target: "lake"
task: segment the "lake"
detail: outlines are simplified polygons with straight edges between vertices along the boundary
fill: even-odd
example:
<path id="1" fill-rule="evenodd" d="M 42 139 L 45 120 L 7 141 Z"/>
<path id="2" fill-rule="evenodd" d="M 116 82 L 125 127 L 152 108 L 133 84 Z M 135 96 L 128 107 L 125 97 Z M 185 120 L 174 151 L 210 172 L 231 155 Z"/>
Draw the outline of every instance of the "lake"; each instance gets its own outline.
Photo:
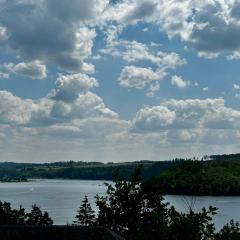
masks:
<path id="1" fill-rule="evenodd" d="M 42 210 L 47 211 L 53 219 L 55 224 L 59 225 L 68 223 L 71 224 L 73 220 L 84 196 L 87 195 L 92 206 L 94 205 L 94 197 L 97 193 L 103 196 L 107 187 L 103 183 L 107 181 L 68 180 L 35 180 L 30 182 L 18 183 L 0 183 L 0 201 L 9 201 L 13 207 L 17 208 L 21 205 L 27 210 L 29 211 L 34 203 L 41 207 Z M 192 204 L 196 211 L 204 207 L 211 205 L 219 208 L 219 214 L 213 219 L 217 227 L 220 227 L 227 222 L 232 219 L 240 221 L 240 197 L 212 197 L 206 196 L 193 199 L 190 197 L 167 195 L 165 198 L 170 204 L 175 206 L 178 211 L 186 211 L 188 204 Z"/>

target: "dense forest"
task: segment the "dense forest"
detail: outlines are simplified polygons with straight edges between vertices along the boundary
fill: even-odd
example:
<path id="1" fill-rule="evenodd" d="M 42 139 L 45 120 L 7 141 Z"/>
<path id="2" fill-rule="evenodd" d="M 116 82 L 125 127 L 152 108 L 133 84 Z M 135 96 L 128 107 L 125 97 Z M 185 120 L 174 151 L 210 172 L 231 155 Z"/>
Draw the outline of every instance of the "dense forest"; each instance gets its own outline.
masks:
<path id="1" fill-rule="evenodd" d="M 219 155 L 205 156 L 200 160 L 195 158 L 191 159 L 175 159 L 171 161 L 159 161 L 157 162 L 144 160 L 136 162 L 110 163 L 90 162 L 77 162 L 73 161 L 37 164 L 25 163 L 18 163 L 6 162 L 0 163 L 0 181 L 25 181 L 28 179 L 40 178 L 57 179 L 74 179 L 97 180 L 113 180 L 117 172 L 120 180 L 129 180 L 132 172 L 138 166 L 142 165 L 142 172 L 143 180 L 149 182 L 162 190 L 163 194 L 209 195 L 240 195 L 240 154 L 231 154 L 229 155 Z"/>
<path id="2" fill-rule="evenodd" d="M 117 171 L 121 179 L 125 180 L 129 179 L 131 174 L 137 165 L 141 165 L 143 168 L 143 176 L 145 180 L 153 176 L 157 176 L 163 172 L 172 168 L 179 162 L 177 161 L 164 161 L 160 162 L 148 161 L 144 160 L 144 161 L 133 162 L 113 163 L 87 162 L 76 162 L 72 161 L 64 162 L 46 163 L 42 164 L 20 163 L 6 162 L 0 163 L 0 179 L 9 179 L 16 180 L 20 179 L 24 180 L 32 178 L 64 179 L 73 179 L 96 180 L 113 180 L 115 172 Z"/>
<path id="3" fill-rule="evenodd" d="M 226 155 L 224 156 L 215 156 L 211 157 L 215 160 L 201 161 L 191 160 L 183 161 L 179 164 L 173 168 L 161 173 L 158 177 L 154 177 L 152 180 L 157 186 L 161 187 L 164 193 L 170 194 L 193 195 L 240 195 L 240 159 L 239 155 Z"/>

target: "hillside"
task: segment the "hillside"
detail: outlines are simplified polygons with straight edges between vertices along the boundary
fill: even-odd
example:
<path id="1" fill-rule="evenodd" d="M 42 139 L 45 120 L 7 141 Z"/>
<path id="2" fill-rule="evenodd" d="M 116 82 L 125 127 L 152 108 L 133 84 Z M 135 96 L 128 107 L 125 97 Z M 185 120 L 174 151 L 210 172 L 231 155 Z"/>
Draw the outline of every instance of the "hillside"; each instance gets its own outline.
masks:
<path id="1" fill-rule="evenodd" d="M 148 161 L 129 162 L 119 163 L 108 163 L 104 164 L 99 162 L 76 162 L 71 161 L 67 162 L 62 162 L 50 163 L 38 164 L 14 163 L 8 162 L 0 163 L 0 179 L 27 179 L 31 178 L 66 179 L 74 179 L 97 180 L 112 180 L 114 175 L 117 170 L 121 179 L 129 179 L 136 166 L 142 165 L 143 169 L 143 178 L 147 179 L 153 176 L 157 176 L 163 172 L 175 166 L 177 162 L 169 161 L 158 162 Z"/>
<path id="2" fill-rule="evenodd" d="M 0 164 L 0 181 L 5 181 L 9 182 L 16 181 L 25 181 L 32 178 L 65 179 L 94 180 L 113 180 L 115 173 L 118 172 L 121 180 L 128 180 L 136 167 L 142 165 L 142 171 L 143 179 L 153 184 L 165 194 L 196 195 L 240 195 L 240 154 L 231 154 L 229 155 L 219 155 L 205 156 L 201 161 L 195 160 L 190 160 L 176 159 L 172 161 L 161 161 L 157 162 L 144 160 L 136 162 L 111 163 L 89 162 L 75 162 L 73 161 L 37 164 L 4 162 Z"/>
<path id="3" fill-rule="evenodd" d="M 231 155 L 220 155 L 210 156 L 210 160 L 204 161 L 192 161 L 190 160 L 181 162 L 179 165 L 162 173 L 159 177 L 154 178 L 152 181 L 162 188 L 163 192 L 168 194 L 195 195 L 240 195 L 240 154 L 233 154 Z"/>

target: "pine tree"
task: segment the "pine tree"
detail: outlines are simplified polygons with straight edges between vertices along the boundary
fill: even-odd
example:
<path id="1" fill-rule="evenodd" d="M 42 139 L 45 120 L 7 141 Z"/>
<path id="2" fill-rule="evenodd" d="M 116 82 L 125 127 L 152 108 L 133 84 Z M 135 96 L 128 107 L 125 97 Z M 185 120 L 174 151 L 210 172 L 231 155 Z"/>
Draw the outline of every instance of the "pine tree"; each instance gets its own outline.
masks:
<path id="1" fill-rule="evenodd" d="M 76 224 L 86 226 L 93 226 L 95 221 L 95 216 L 94 211 L 93 211 L 89 202 L 87 196 L 85 196 L 83 202 L 82 200 L 82 204 L 79 209 L 77 213 L 78 213 L 75 218 L 76 218 L 76 221 L 73 222 Z"/>
<path id="2" fill-rule="evenodd" d="M 48 213 L 46 212 L 43 213 L 39 207 L 33 204 L 31 212 L 26 214 L 26 216 L 25 223 L 29 225 L 40 225 L 44 226 L 51 225 L 53 224 L 53 220 L 49 217 Z"/>

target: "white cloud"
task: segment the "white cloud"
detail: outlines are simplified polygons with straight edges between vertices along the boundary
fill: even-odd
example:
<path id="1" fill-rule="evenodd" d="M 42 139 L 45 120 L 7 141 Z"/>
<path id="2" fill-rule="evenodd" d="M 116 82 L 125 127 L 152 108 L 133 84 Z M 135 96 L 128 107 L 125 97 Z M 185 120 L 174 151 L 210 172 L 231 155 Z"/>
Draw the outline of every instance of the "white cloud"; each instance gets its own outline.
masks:
<path id="1" fill-rule="evenodd" d="M 88 64 L 90 63 L 83 62 L 83 63 L 80 69 L 81 72 L 87 74 L 93 74 L 95 71 L 95 66 L 92 64 Z"/>
<path id="2" fill-rule="evenodd" d="M 1 71 L 0 72 L 0 79 L 5 79 L 9 78 L 9 74 L 5 72 Z"/>
<path id="3" fill-rule="evenodd" d="M 60 75 L 58 78 L 56 82 L 56 88 L 51 94 L 53 99 L 57 100 L 68 101 L 72 101 L 78 98 L 79 94 L 85 93 L 86 92 L 90 89 L 98 86 L 98 83 L 96 79 L 85 74 L 79 73 L 75 74 L 63 75 Z"/>
<path id="4" fill-rule="evenodd" d="M 61 122 L 62 121 L 71 121 L 74 119 L 83 119 L 91 117 L 100 117 L 113 118 L 117 118 L 118 116 L 116 113 L 107 108 L 100 97 L 95 94 L 90 92 L 85 92 L 87 93 L 79 94 L 78 96 L 74 101 L 70 102 L 57 101 L 53 103 L 52 109 L 51 112 L 51 117 L 52 117 L 57 121 Z"/>
<path id="5" fill-rule="evenodd" d="M 152 131 L 158 131 L 159 129 L 163 129 L 168 126 L 172 124 L 176 117 L 174 112 L 169 110 L 167 107 L 163 106 L 155 106 L 151 108 L 147 107 L 142 109 L 137 112 L 136 116 L 133 121 L 134 128 L 137 130 L 139 129 L 143 130 Z"/>
<path id="6" fill-rule="evenodd" d="M 6 64 L 4 66 L 8 71 L 9 73 L 13 73 L 23 75 L 30 78 L 35 79 L 43 79 L 47 77 L 47 69 L 45 65 L 39 61 L 37 60 L 36 60 L 32 62 L 23 62 L 16 64 L 12 63 Z"/>
<path id="7" fill-rule="evenodd" d="M 126 15 L 124 18 L 124 22 L 129 23 L 135 23 L 144 19 L 145 19 L 150 16 L 151 17 L 155 10 L 157 4 L 153 1 L 139 1 Z"/>
<path id="8" fill-rule="evenodd" d="M 154 93 L 159 90 L 160 86 L 159 81 L 163 79 L 167 75 L 169 71 L 174 69 L 187 63 L 186 59 L 183 59 L 177 54 L 173 52 L 168 53 L 156 50 L 156 44 L 151 44 L 148 46 L 145 44 L 134 41 L 129 41 L 117 40 L 115 38 L 111 39 L 106 49 L 102 49 L 100 53 L 109 54 L 115 57 L 120 57 L 124 60 L 129 63 L 143 61 L 148 61 L 156 66 L 156 71 L 152 70 L 152 68 L 148 67 L 143 68 L 131 66 L 127 66 L 122 69 L 119 79 L 120 85 L 124 87 L 136 88 L 137 89 L 142 89 L 149 85 L 148 91 L 146 95 L 152 97 L 156 94 Z M 155 81 L 155 83 L 152 82 Z"/>
<path id="9" fill-rule="evenodd" d="M 127 66 L 122 69 L 120 76 L 118 80 L 121 86 L 128 88 L 131 88 L 142 89 L 151 84 L 154 82 L 157 82 L 163 79 L 166 75 L 166 72 L 154 71 L 150 68 L 143 68 L 132 66 Z"/>
<path id="10" fill-rule="evenodd" d="M 10 123 L 23 124 L 27 123 L 30 119 L 31 115 L 31 111 L 33 111 L 34 105 L 33 101 L 31 100 L 24 100 L 11 94 L 10 92 L 4 91 L 0 91 L 0 123 Z"/>
<path id="11" fill-rule="evenodd" d="M 151 84 L 150 85 L 148 89 L 148 93 L 147 91 L 146 96 L 150 97 L 154 97 L 156 92 L 160 89 L 160 83 L 159 82 L 155 82 Z"/>
<path id="12" fill-rule="evenodd" d="M 179 66 L 183 65 L 187 63 L 185 59 L 183 59 L 177 54 L 173 52 L 163 52 L 156 49 L 157 46 L 153 45 L 147 46 L 146 44 L 135 41 L 118 40 L 114 38 L 113 40 L 111 39 L 107 49 L 102 49 L 101 52 L 105 54 L 109 54 L 116 57 L 120 57 L 127 62 L 149 61 L 150 62 L 156 65 L 160 68 L 165 70 L 170 69 L 174 69 Z"/>
<path id="13" fill-rule="evenodd" d="M 127 1 L 122 1 L 116 4 L 105 13 L 104 18 L 106 20 L 114 20 L 121 24 L 125 25 L 132 24 L 136 24 L 137 22 L 144 21 L 148 23 L 152 23 L 157 25 L 163 30 L 171 37 L 179 33 L 182 37 L 186 37 L 189 33 L 191 29 L 191 23 L 189 23 L 189 18 L 192 14 L 192 10 L 198 1 L 182 0 L 184 1 L 168 0 L 170 1 L 158 0 L 137 1 L 125 0 Z M 198 6 L 202 4 L 199 2 Z"/>
<path id="14" fill-rule="evenodd" d="M 204 100 L 194 99 L 190 99 L 186 100 L 170 100 L 163 103 L 162 105 L 158 106 L 144 108 L 139 111 L 133 121 L 133 126 L 136 131 L 148 131 L 157 132 L 162 130 L 175 129 L 239 129 L 240 125 L 240 111 L 234 110 L 230 108 L 226 107 L 223 99 L 208 99 Z"/>
<path id="15" fill-rule="evenodd" d="M 175 86 L 179 88 L 183 88 L 187 87 L 190 83 L 189 81 L 186 81 L 181 78 L 181 77 L 174 75 L 174 77 L 173 75 L 171 79 L 171 83 L 174 87 Z"/>
<path id="16" fill-rule="evenodd" d="M 95 23 L 108 4 L 108 0 L 85 0 L 81 1 L 73 0 L 70 5 L 67 0 L 58 1 L 54 0 L 28 1 L 21 2 L 14 0 L 10 2 L 6 1 L 0 3 L 1 13 L 1 19 L 0 38 L 3 39 L 7 34 L 7 40 L 2 43 L 24 60 L 34 60 L 38 59 L 45 63 L 53 63 L 62 68 L 68 71 L 77 71 L 81 70 L 83 63 L 91 54 L 93 39 L 96 37 L 95 30 L 89 26 Z"/>
<path id="17" fill-rule="evenodd" d="M 239 38 L 240 20 L 237 13 L 239 8 L 239 1 L 235 0 L 231 1 L 224 1 L 220 0 L 208 1 L 184 0 L 180 1 L 174 0 L 142 0 L 138 1 L 126 0 L 117 2 L 112 4 L 107 0 L 72 1 L 70 7 L 68 1 L 64 0 L 59 3 L 55 0 L 27 1 L 21 4 L 15 0 L 10 3 L 6 1 L 0 3 L 2 9 L 1 14 L 0 39 L 9 39 L 4 43 L 20 56 L 32 60 L 39 59 L 45 62 L 52 62 L 69 71 L 79 71 L 84 63 L 91 55 L 92 45 L 96 35 L 94 27 L 98 26 L 108 33 L 108 44 L 117 40 L 119 34 L 126 26 L 140 22 L 144 22 L 158 26 L 160 30 L 166 33 L 169 38 L 176 36 L 180 36 L 181 40 L 190 48 L 196 49 L 199 55 L 204 57 L 211 58 L 218 56 L 220 54 L 227 54 L 229 59 L 237 58 L 240 50 Z M 136 49 L 132 51 L 140 51 Z M 21 18 L 25 15 L 24 19 Z"/>
<path id="18" fill-rule="evenodd" d="M 237 149 L 240 138 L 239 126 L 240 120 L 240 112 L 225 106 L 224 99 L 207 99 L 169 100 L 158 106 L 146 107 L 139 110 L 132 122 L 119 119 L 117 115 L 105 106 L 101 98 L 90 92 L 82 94 L 73 102 L 58 101 L 45 98 L 38 101 L 26 100 L 13 96 L 10 92 L 0 92 L 0 117 L 1 121 L 0 128 L 0 143 L 1 156 L 8 160 L 21 159 L 32 161 L 39 161 L 46 157 L 50 161 L 71 159 L 84 160 L 120 161 L 124 156 L 124 160 L 131 160 L 140 158 L 149 159 L 159 159 L 159 153 L 164 158 L 184 156 L 186 147 L 188 147 L 188 156 L 206 153 L 214 153 L 221 150 L 220 146 L 224 145 L 227 152 Z M 6 150 L 9 143 L 14 150 L 11 154 Z"/>
<path id="19" fill-rule="evenodd" d="M 208 87 L 204 87 L 201 89 L 205 92 L 209 90 L 209 88 Z"/>
<path id="20" fill-rule="evenodd" d="M 42 126 L 50 126 L 55 124 L 66 123 L 70 124 L 74 121 L 78 119 L 97 118 L 116 119 L 118 118 L 118 114 L 106 107 L 102 99 L 98 96 L 90 91 L 89 90 L 99 84 L 95 78 L 91 78 L 84 74 L 78 73 L 80 74 L 60 75 L 58 79 L 57 79 L 55 88 L 45 97 L 35 101 L 28 99 L 22 99 L 7 91 L 0 91 L 0 118 L 2 124 L 16 124 L 16 126 L 20 125 L 41 127 Z"/>
<path id="21" fill-rule="evenodd" d="M 240 86 L 237 84 L 233 84 L 233 88 L 236 90 L 240 90 Z"/>
<path id="22" fill-rule="evenodd" d="M 233 89 L 236 91 L 235 96 L 237 99 L 240 99 L 240 86 L 237 84 L 233 84 Z"/>
<path id="23" fill-rule="evenodd" d="M 110 2 L 106 0 L 76 0 L 70 1 L 63 0 L 15 1 L 0 1 L 1 13 L 0 40 L 2 48 L 14 55 L 19 63 L 8 65 L 9 72 L 1 71 L 0 78 L 7 77 L 10 72 L 34 78 L 44 79 L 47 74 L 46 65 L 50 64 L 64 74 L 58 76 L 55 88 L 46 96 L 37 100 L 23 99 L 5 91 L 0 91 L 0 150 L 2 159 L 13 160 L 20 159 L 25 160 L 67 160 L 65 159 L 112 161 L 147 159 L 159 159 L 160 153 L 162 158 L 178 157 L 180 153 L 185 154 L 187 148 L 190 155 L 206 152 L 211 153 L 239 149 L 240 135 L 240 112 L 226 106 L 223 99 L 204 99 L 169 100 L 151 107 L 144 107 L 138 111 L 132 121 L 122 120 L 115 111 L 107 107 L 101 97 L 91 91 L 98 86 L 98 80 L 87 75 L 95 72 L 95 67 L 90 61 L 100 59 L 103 54 L 110 54 L 126 62 L 128 66 L 123 68 L 119 77 L 120 85 L 127 88 L 146 89 L 147 95 L 152 96 L 159 90 L 161 81 L 176 68 L 187 63 L 178 53 L 162 51 L 160 43 L 146 43 L 124 40 L 120 37 L 125 27 L 144 21 L 145 30 L 152 31 L 152 23 L 170 38 L 177 37 L 186 45 L 186 49 L 195 49 L 201 57 L 213 58 L 222 54 L 227 55 L 228 59 L 238 59 L 240 55 L 240 33 L 239 1 L 206 0 L 202 1 L 192 0 L 141 0 L 137 1 L 129 0 Z M 106 45 L 102 51 L 92 53 L 97 33 L 100 37 L 106 33 Z M 172 84 L 182 89 L 190 83 L 175 74 L 172 78 Z M 237 94 L 239 87 L 236 83 L 233 87 Z M 6 151 L 10 147 L 15 151 Z M 139 34 L 144 34 L 140 29 Z M 203 90 L 208 91 L 207 86 Z"/>
<path id="24" fill-rule="evenodd" d="M 227 1 L 218 0 L 210 1 L 206 0 L 202 1 L 188 0 L 184 0 L 180 1 L 176 0 L 158 0 L 136 1 L 126 0 L 116 4 L 105 13 L 105 20 L 114 20 L 120 25 L 126 26 L 130 24 L 135 24 L 140 21 L 150 23 L 159 26 L 159 29 L 167 34 L 169 38 L 176 36 L 180 36 L 181 40 L 186 43 L 188 47 L 197 50 L 200 57 L 213 58 L 219 56 L 219 54 L 227 54 L 229 59 L 239 59 L 240 46 L 239 42 L 240 36 L 239 31 L 240 27 L 239 8 L 239 0 Z M 121 14 L 117 14 L 121 11 Z"/>
<path id="25" fill-rule="evenodd" d="M 0 25 L 0 43 L 3 42 L 7 39 L 7 31 L 5 27 L 1 27 Z"/>

